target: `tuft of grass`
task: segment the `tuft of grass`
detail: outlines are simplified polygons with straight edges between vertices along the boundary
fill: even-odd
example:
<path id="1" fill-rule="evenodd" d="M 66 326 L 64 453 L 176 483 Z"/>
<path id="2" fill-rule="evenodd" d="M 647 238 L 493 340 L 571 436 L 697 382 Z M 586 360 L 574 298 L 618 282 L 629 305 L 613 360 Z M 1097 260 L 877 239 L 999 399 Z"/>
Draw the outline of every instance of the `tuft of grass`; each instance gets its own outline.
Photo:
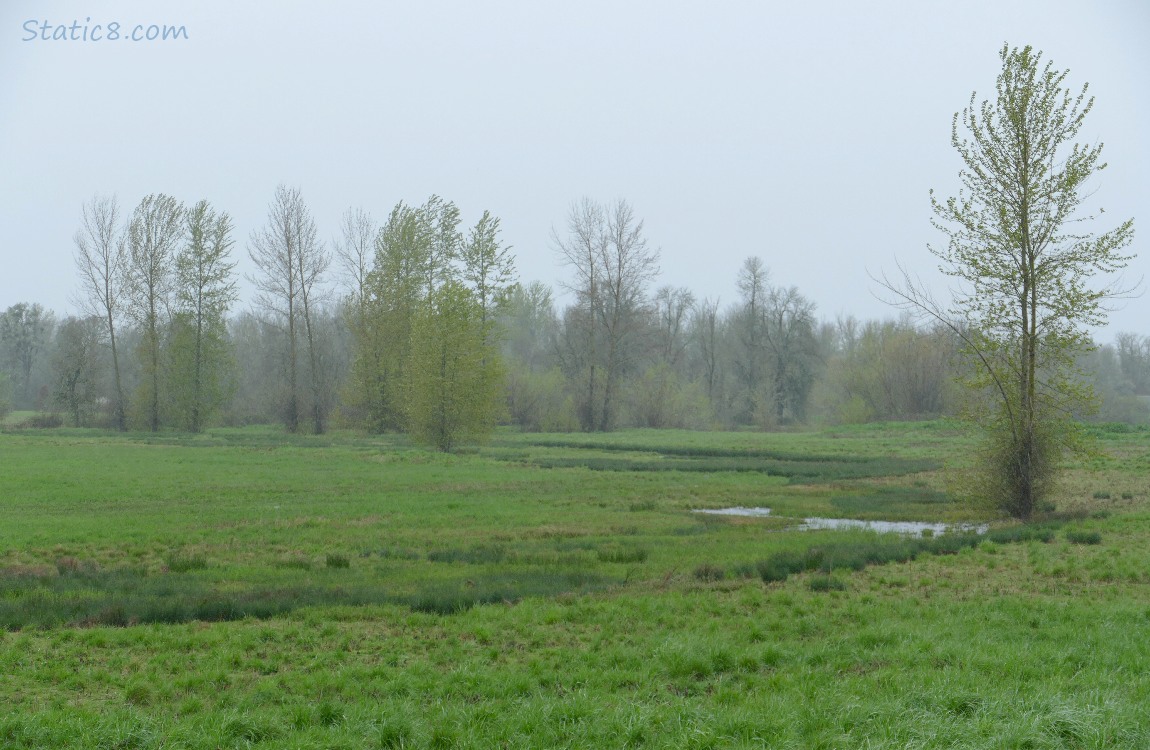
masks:
<path id="1" fill-rule="evenodd" d="M 1107 491 L 1095 491 L 1092 498 L 1102 500 L 1107 500 L 1111 499 L 1111 494 Z"/>
<path id="2" fill-rule="evenodd" d="M 277 567 L 288 569 L 309 570 L 313 567 L 310 559 L 301 555 L 297 555 L 279 560 L 273 564 Z"/>
<path id="3" fill-rule="evenodd" d="M 611 563 L 640 563 L 646 561 L 649 555 L 649 551 L 645 548 L 636 546 L 612 545 L 613 546 L 602 547 L 597 551 L 597 555 L 600 562 Z"/>
<path id="4" fill-rule="evenodd" d="M 711 582 L 724 580 L 726 576 L 725 570 L 720 566 L 709 563 L 704 563 L 694 569 L 693 574 L 696 579 L 702 581 L 709 581 Z"/>
<path id="5" fill-rule="evenodd" d="M 350 559 L 345 555 L 337 553 L 328 553 L 325 558 L 325 566 L 332 569 L 346 569 L 350 567 Z"/>
<path id="6" fill-rule="evenodd" d="M 1101 543 L 1102 539 L 1101 534 L 1095 531 L 1067 530 L 1065 535 L 1067 540 L 1072 544 L 1089 545 L 1097 545 Z"/>
<path id="7" fill-rule="evenodd" d="M 808 583 L 809 590 L 817 592 L 844 591 L 847 589 L 847 584 L 843 581 L 830 575 L 819 575 L 812 577 Z"/>
<path id="8" fill-rule="evenodd" d="M 175 552 L 168 556 L 166 564 L 169 571 L 175 573 L 182 573 L 206 569 L 208 566 L 206 556 L 201 553 L 195 553 Z"/>
<path id="9" fill-rule="evenodd" d="M 427 553 L 427 559 L 432 562 L 447 563 L 488 564 L 500 563 L 506 560 L 508 556 L 507 550 L 501 545 L 476 545 L 466 549 L 449 549 L 435 550 Z"/>

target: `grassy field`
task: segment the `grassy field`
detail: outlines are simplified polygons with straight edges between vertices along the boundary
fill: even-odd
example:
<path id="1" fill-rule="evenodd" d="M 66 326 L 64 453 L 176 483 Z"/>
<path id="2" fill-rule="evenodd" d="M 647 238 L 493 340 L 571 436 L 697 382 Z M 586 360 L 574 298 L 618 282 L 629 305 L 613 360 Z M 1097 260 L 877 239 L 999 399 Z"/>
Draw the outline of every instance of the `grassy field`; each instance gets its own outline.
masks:
<path id="1" fill-rule="evenodd" d="M 919 540 L 859 531 L 794 531 L 804 517 L 961 522 L 984 520 L 949 500 L 942 462 L 963 454 L 969 440 L 946 423 L 884 425 L 790 434 L 631 431 L 596 436 L 500 433 L 492 446 L 458 455 L 432 454 L 396 438 L 291 437 L 266 428 L 209 431 L 206 435 L 124 435 L 65 429 L 0 434 L 0 748 L 432 748 L 470 747 L 1150 748 L 1150 431 L 1099 431 L 1098 452 L 1073 464 L 1059 497 L 1060 516 L 1024 530 L 999 522 L 982 538 L 952 533 Z M 764 518 L 713 516 L 692 511 L 735 506 L 772 508 Z"/>

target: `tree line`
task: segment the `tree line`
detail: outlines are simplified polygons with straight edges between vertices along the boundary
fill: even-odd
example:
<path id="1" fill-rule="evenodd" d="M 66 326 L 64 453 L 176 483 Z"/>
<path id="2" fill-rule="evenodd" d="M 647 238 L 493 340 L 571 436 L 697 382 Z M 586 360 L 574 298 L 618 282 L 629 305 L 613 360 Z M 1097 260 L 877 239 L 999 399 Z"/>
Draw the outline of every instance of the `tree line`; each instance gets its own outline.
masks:
<path id="1" fill-rule="evenodd" d="M 512 251 L 501 239 L 499 219 L 486 211 L 465 231 L 458 206 L 435 195 L 419 206 L 397 204 L 380 224 L 363 208 L 344 212 L 336 241 L 324 242 L 299 190 L 280 185 L 270 202 L 266 223 L 246 240 L 255 294 L 248 309 L 239 310 L 233 219 L 205 200 L 188 206 L 165 194 L 147 195 L 125 216 L 114 198 L 96 196 L 82 207 L 75 243 L 77 314 L 60 319 L 34 302 L 11 305 L 0 317 L 0 407 L 52 413 L 72 425 L 199 431 L 212 424 L 281 423 L 290 431 L 325 432 L 332 423 L 377 432 L 405 432 L 440 449 L 483 438 L 498 422 L 515 424 L 527 430 L 601 431 L 630 426 L 728 429 L 934 417 L 962 413 L 974 396 L 953 384 L 962 339 L 944 325 L 923 325 L 906 316 L 896 320 L 818 319 L 814 303 L 793 286 L 774 280 L 764 259 L 749 256 L 733 273 L 737 295 L 731 302 L 698 297 L 688 288 L 658 285 L 659 252 L 647 244 L 642 221 L 628 202 L 576 201 L 551 240 L 566 277 L 558 288 L 517 279 Z M 1098 419 L 1147 422 L 1150 397 L 1150 337 L 1122 332 L 1113 343 L 1080 354 L 1080 367 L 1102 396 Z"/>

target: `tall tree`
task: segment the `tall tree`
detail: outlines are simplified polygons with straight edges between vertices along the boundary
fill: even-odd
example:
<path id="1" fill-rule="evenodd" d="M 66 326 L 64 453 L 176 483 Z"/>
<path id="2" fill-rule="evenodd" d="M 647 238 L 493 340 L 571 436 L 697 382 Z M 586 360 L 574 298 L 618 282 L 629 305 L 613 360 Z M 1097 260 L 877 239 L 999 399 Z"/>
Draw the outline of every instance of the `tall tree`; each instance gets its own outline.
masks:
<path id="1" fill-rule="evenodd" d="M 504 303 L 515 280 L 514 258 L 510 247 L 503 244 L 499 238 L 500 220 L 485 210 L 476 225 L 470 230 L 467 240 L 461 247 L 462 279 L 474 293 L 480 306 L 482 322 L 485 328 L 494 319 L 498 308 Z"/>
<path id="2" fill-rule="evenodd" d="M 375 240 L 375 255 L 372 270 L 367 274 L 360 318 L 351 321 L 351 330 L 355 345 L 348 400 L 370 430 L 381 432 L 406 429 L 404 395 L 412 333 L 412 322 L 417 309 L 428 296 L 432 235 L 432 224 L 425 210 L 408 206 L 401 202 L 394 207 Z"/>
<path id="3" fill-rule="evenodd" d="M 685 353 L 689 343 L 687 328 L 690 316 L 695 306 L 694 294 L 686 287 L 675 288 L 670 286 L 664 286 L 659 288 L 654 297 L 654 309 L 658 334 L 658 352 L 661 359 L 673 369 L 678 370 L 683 363 Z"/>
<path id="4" fill-rule="evenodd" d="M 1076 95 L 1063 85 L 1069 72 L 1055 70 L 1035 49 L 1002 47 L 995 99 L 977 103 L 973 93 L 967 108 L 954 115 L 951 140 L 964 165 L 959 175 L 963 188 L 958 197 L 932 201 L 936 227 L 947 237 L 946 247 L 930 247 L 944 273 L 959 283 L 952 305 L 944 308 L 904 273 L 902 282 L 883 284 L 900 300 L 945 321 L 961 338 L 977 369 L 969 384 L 994 394 L 994 408 L 985 416 L 990 438 L 983 491 L 999 509 L 1025 519 L 1045 504 L 1056 475 L 1056 463 L 1076 435 L 1070 411 L 1091 396 L 1078 375 L 1075 358 L 1091 345 L 1087 329 L 1105 322 L 1105 300 L 1122 291 L 1110 284 L 1094 285 L 1093 277 L 1123 269 L 1130 257 L 1120 252 L 1132 239 L 1133 219 L 1097 236 L 1081 228 L 1093 216 L 1082 211 L 1089 179 L 1104 167 L 1101 144 L 1089 145 L 1074 142 L 1093 103 L 1084 86 Z"/>
<path id="5" fill-rule="evenodd" d="M 620 200 L 606 207 L 585 198 L 569 210 L 567 237 L 553 233 L 553 242 L 563 263 L 574 271 L 574 279 L 566 286 L 576 294 L 576 304 L 565 317 L 566 369 L 577 382 L 583 382 L 579 415 L 583 429 L 605 431 L 615 424 L 620 381 L 636 363 L 636 342 L 645 329 L 647 306 L 647 286 L 658 274 L 659 251 L 649 248 L 643 233 L 643 222 L 635 217 L 633 209 L 626 201 Z"/>
<path id="6" fill-rule="evenodd" d="M 104 330 L 111 352 L 113 372 L 113 421 L 117 429 L 124 430 L 127 426 L 127 404 L 124 392 L 117 336 L 117 330 L 124 301 L 125 273 L 128 257 L 126 236 L 115 197 L 95 196 L 82 209 L 81 227 L 73 237 L 76 248 L 75 262 L 81 281 L 77 302 L 80 307 L 103 321 Z"/>
<path id="7" fill-rule="evenodd" d="M 769 288 L 764 311 L 763 339 L 767 357 L 774 420 L 779 423 L 787 421 L 801 421 L 805 419 L 807 400 L 813 385 L 820 357 L 815 328 L 814 305 L 793 286 Z"/>
<path id="8" fill-rule="evenodd" d="M 174 317 L 172 384 L 173 397 L 183 426 L 193 432 L 202 431 L 206 420 L 226 401 L 228 380 L 226 370 L 230 361 L 227 342 L 226 317 L 231 306 L 238 299 L 237 284 L 234 278 L 235 263 L 230 260 L 233 224 L 227 212 L 217 213 L 207 201 L 200 201 L 188 210 L 185 219 L 186 242 L 175 257 L 175 293 L 176 313 Z"/>
<path id="9" fill-rule="evenodd" d="M 134 211 L 128 232 L 128 256 L 126 268 L 127 311 L 141 331 L 140 350 L 143 374 L 142 389 L 146 423 L 153 432 L 161 426 L 161 386 L 163 379 L 163 336 L 169 319 L 175 255 L 183 232 L 184 208 L 175 198 L 160 193 L 145 197 Z"/>
<path id="10" fill-rule="evenodd" d="M 737 277 L 737 286 L 740 296 L 740 304 L 731 312 L 730 319 L 734 342 L 733 371 L 739 387 L 734 417 L 737 424 L 752 424 L 761 414 L 761 402 L 764 398 L 766 369 L 765 356 L 765 310 L 769 293 L 768 272 L 760 257 L 752 256 L 744 260 Z"/>
<path id="11" fill-rule="evenodd" d="M 253 233 L 249 241 L 249 255 L 259 272 L 251 280 L 258 290 L 257 303 L 280 324 L 287 340 L 286 369 L 288 382 L 283 414 L 286 427 L 291 432 L 298 432 L 301 414 L 299 347 L 302 341 L 306 347 L 313 427 L 316 432 L 324 431 L 327 406 L 314 320 L 320 281 L 331 260 L 318 238 L 314 221 L 298 189 L 280 184 L 269 208 L 267 226 Z"/>

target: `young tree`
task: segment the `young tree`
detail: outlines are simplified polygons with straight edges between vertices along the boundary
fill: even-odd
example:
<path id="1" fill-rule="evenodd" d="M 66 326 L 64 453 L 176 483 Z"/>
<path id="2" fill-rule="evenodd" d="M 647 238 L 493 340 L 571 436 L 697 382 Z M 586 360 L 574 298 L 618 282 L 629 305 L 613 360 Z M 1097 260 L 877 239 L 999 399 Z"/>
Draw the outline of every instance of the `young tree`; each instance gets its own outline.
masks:
<path id="1" fill-rule="evenodd" d="M 964 164 L 959 176 L 964 189 L 955 197 L 932 201 L 936 227 L 947 237 L 946 247 L 930 247 L 944 273 L 959 283 L 952 305 L 944 308 L 904 273 L 901 283 L 881 282 L 901 301 L 941 319 L 961 337 L 977 368 L 969 383 L 993 394 L 994 407 L 986 416 L 990 442 L 984 498 L 1011 515 L 1026 519 L 1047 502 L 1060 456 L 1073 445 L 1072 408 L 1091 397 L 1080 378 L 1074 361 L 1091 344 L 1087 329 L 1105 322 L 1105 301 L 1122 292 L 1111 285 L 1092 285 L 1093 277 L 1123 269 L 1130 257 L 1120 252 L 1132 239 L 1133 219 L 1096 236 L 1079 228 L 1093 216 L 1082 211 L 1088 180 L 1106 166 L 1101 160 L 1102 146 L 1074 142 L 1093 103 L 1085 87 L 1076 95 L 1063 86 L 1069 72 L 1056 70 L 1029 46 L 1020 49 L 1003 46 L 995 99 L 976 104 L 976 93 L 963 113 L 954 115 L 951 140 Z"/>
<path id="2" fill-rule="evenodd" d="M 415 439 L 443 451 L 450 450 L 461 443 L 484 439 L 493 430 L 501 396 L 501 369 L 498 356 L 488 347 L 482 309 L 475 294 L 456 281 L 447 281 L 435 289 L 430 298 L 418 308 L 412 324 L 410 365 L 407 371 L 406 406 L 409 432 Z"/>
<path id="3" fill-rule="evenodd" d="M 127 244 L 124 229 L 121 224 L 118 205 L 114 197 L 95 196 L 83 206 L 81 227 L 73 237 L 76 248 L 75 263 L 81 279 L 81 288 L 78 294 L 78 305 L 90 314 L 101 318 L 111 352 L 114 391 L 113 419 L 116 429 L 127 429 L 127 404 L 124 393 L 117 339 L 117 327 L 124 302 L 125 273 L 127 262 Z"/>
<path id="4" fill-rule="evenodd" d="M 175 293 L 176 313 L 173 320 L 172 395 L 183 426 L 194 433 L 200 431 L 211 414 L 225 402 L 228 390 L 227 370 L 230 360 L 227 341 L 226 318 L 229 309 L 238 298 L 237 285 L 233 276 L 235 265 L 230 259 L 232 223 L 228 213 L 218 213 L 205 201 L 200 201 L 187 212 L 185 219 L 186 243 L 175 257 Z"/>
<path id="5" fill-rule="evenodd" d="M 139 328 L 141 335 L 140 351 L 144 378 L 141 384 L 146 411 L 145 419 L 150 430 L 157 431 L 161 424 L 161 385 L 163 378 L 163 337 L 170 312 L 175 253 L 183 231 L 184 208 L 176 199 L 161 193 L 145 197 L 134 211 L 128 232 L 128 255 L 126 269 L 126 293 L 127 311 Z"/>

